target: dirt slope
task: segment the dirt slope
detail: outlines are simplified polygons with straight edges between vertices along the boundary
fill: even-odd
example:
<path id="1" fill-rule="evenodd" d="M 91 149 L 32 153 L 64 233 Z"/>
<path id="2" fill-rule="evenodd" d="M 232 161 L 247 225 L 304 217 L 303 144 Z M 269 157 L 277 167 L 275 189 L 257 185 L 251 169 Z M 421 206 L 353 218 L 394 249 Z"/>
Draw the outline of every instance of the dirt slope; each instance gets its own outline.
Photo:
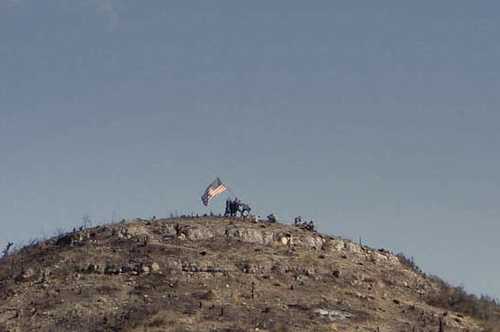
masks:
<path id="1" fill-rule="evenodd" d="M 30 246 L 0 261 L 0 331 L 438 331 L 440 318 L 446 331 L 481 331 L 480 322 L 466 316 L 430 306 L 423 300 L 441 287 L 437 283 L 410 269 L 391 253 L 363 247 L 351 242 L 286 225 L 221 218 L 183 218 L 151 221 L 138 221 L 97 227 L 69 234 Z"/>

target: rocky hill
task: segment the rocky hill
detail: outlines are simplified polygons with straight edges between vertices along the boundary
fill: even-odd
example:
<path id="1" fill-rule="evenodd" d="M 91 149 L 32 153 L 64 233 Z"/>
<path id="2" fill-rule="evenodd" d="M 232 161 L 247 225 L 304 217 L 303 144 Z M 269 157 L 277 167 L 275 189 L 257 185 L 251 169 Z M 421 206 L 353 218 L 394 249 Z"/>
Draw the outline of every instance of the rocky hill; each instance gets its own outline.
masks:
<path id="1" fill-rule="evenodd" d="M 435 278 L 427 277 L 406 260 L 387 251 L 368 248 L 346 240 L 309 231 L 294 226 L 237 219 L 207 217 L 155 220 L 137 220 L 76 231 L 30 245 L 0 260 L 0 331 L 441 331 L 487 331 L 485 319 L 498 315 L 497 308 L 492 305 L 483 307 L 490 312 L 487 318 L 452 300 L 458 291 Z"/>

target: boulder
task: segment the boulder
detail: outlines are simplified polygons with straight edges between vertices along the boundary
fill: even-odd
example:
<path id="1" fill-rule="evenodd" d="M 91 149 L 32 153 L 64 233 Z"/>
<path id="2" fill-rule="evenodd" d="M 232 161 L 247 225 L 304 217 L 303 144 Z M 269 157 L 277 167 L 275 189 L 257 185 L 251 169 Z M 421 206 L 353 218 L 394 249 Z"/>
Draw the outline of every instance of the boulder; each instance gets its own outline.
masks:
<path id="1" fill-rule="evenodd" d="M 278 244 L 281 245 L 287 246 L 292 244 L 292 238 L 290 234 L 282 233 L 277 233 L 279 234 L 275 234 L 275 239 Z"/>
<path id="2" fill-rule="evenodd" d="M 388 261 L 388 257 L 380 253 L 375 251 L 368 254 L 368 257 L 371 262 L 375 263 L 386 262 Z"/>
<path id="3" fill-rule="evenodd" d="M 160 267 L 158 263 L 154 262 L 153 264 L 152 262 L 151 269 L 153 272 L 157 272 L 160 271 Z"/>
<path id="4" fill-rule="evenodd" d="M 160 230 L 161 235 L 163 240 L 167 240 L 174 239 L 177 237 L 177 232 L 176 228 L 174 224 L 162 224 Z"/>
<path id="5" fill-rule="evenodd" d="M 192 241 L 203 240 L 205 240 L 210 239 L 214 237 L 214 233 L 208 228 L 201 226 L 191 226 L 193 227 L 188 227 L 182 230 L 182 231 L 186 236 L 186 238 Z"/>
<path id="6" fill-rule="evenodd" d="M 122 271 L 122 269 L 113 264 L 106 264 L 106 265 L 104 269 L 104 273 L 107 274 L 120 274 Z"/>
<path id="7" fill-rule="evenodd" d="M 322 248 L 322 247 L 325 242 L 326 241 L 322 238 L 318 236 L 305 236 L 301 239 L 301 243 L 305 246 L 309 248 L 318 249 Z"/>
<path id="8" fill-rule="evenodd" d="M 320 309 L 316 309 L 313 311 L 321 316 L 327 317 L 332 321 L 336 320 L 340 320 L 349 319 L 353 317 L 354 316 L 350 313 L 344 311 L 336 310 L 331 310 L 319 308 Z"/>
<path id="9" fill-rule="evenodd" d="M 359 245 L 352 242 L 346 242 L 345 245 L 345 249 L 350 252 L 358 254 L 363 252 L 362 248 Z"/>
<path id="10" fill-rule="evenodd" d="M 26 268 L 22 273 L 20 277 L 21 280 L 25 281 L 32 280 L 35 276 L 35 271 L 31 268 Z"/>
<path id="11" fill-rule="evenodd" d="M 264 245 L 268 245 L 272 244 L 273 240 L 273 232 L 263 231 L 258 229 L 248 228 L 235 227 L 231 227 L 226 229 L 225 235 L 228 239 L 241 241 L 243 242 L 260 244 Z"/>
<path id="12" fill-rule="evenodd" d="M 341 251 L 345 249 L 345 242 L 342 240 L 338 239 L 334 239 L 329 241 L 329 246 L 330 250 L 337 251 L 337 252 Z"/>

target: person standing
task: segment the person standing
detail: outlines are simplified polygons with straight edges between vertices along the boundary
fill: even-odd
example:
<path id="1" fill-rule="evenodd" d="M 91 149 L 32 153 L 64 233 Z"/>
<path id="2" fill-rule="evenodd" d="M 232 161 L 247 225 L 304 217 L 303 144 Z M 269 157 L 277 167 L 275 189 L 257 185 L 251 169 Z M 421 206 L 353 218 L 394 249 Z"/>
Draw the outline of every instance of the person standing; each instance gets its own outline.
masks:
<path id="1" fill-rule="evenodd" d="M 231 215 L 231 201 L 232 200 L 228 199 L 226 200 L 226 204 L 224 216 L 228 216 Z"/>

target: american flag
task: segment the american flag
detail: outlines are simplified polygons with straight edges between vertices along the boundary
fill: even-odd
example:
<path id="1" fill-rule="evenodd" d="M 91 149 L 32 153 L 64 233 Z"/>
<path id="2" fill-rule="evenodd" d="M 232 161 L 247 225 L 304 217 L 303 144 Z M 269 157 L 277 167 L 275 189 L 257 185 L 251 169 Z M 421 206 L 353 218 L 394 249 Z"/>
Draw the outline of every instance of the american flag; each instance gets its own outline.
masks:
<path id="1" fill-rule="evenodd" d="M 220 194 L 227 190 L 227 189 L 219 178 L 217 177 L 207 188 L 201 198 L 202 202 L 205 206 L 208 206 L 208 202 Z"/>

